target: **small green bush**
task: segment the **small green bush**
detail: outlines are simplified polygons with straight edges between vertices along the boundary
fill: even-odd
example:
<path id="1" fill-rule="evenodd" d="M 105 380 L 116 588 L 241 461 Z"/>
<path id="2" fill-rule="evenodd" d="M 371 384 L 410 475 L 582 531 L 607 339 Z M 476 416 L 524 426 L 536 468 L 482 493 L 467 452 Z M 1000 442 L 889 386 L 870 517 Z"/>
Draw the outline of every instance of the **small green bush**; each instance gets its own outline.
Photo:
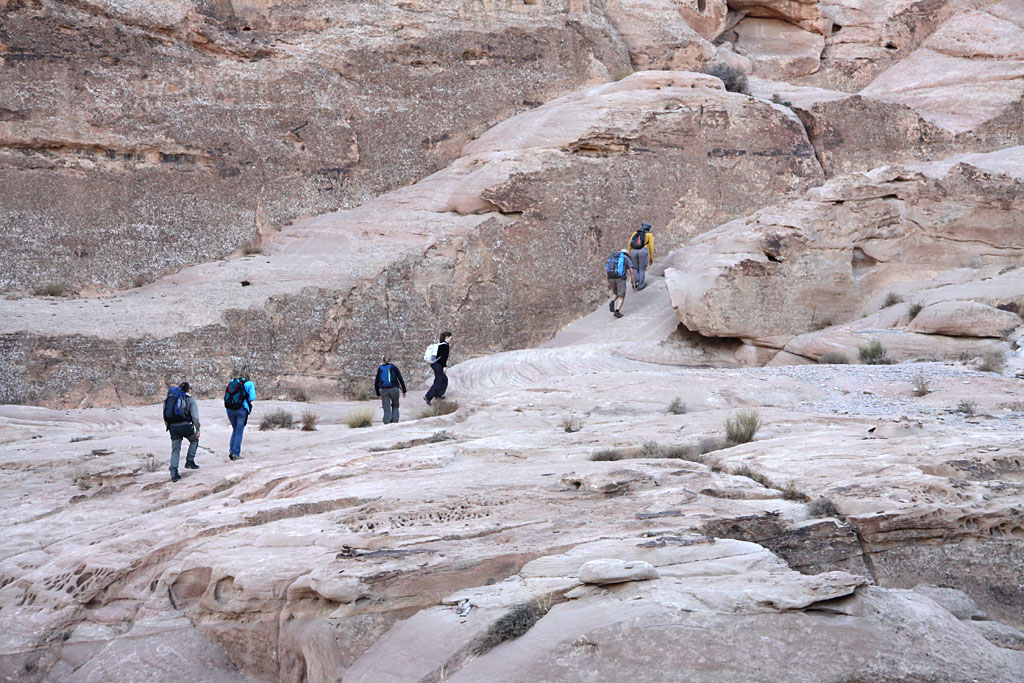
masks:
<path id="1" fill-rule="evenodd" d="M 371 426 L 373 413 L 370 409 L 358 409 L 350 413 L 349 413 L 344 422 L 351 428 L 363 428 Z"/>
<path id="2" fill-rule="evenodd" d="M 703 73 L 722 79 L 726 91 L 746 94 L 748 89 L 748 82 L 747 75 L 741 70 L 737 68 L 721 62 L 717 62 L 708 66 Z"/>
<path id="3" fill-rule="evenodd" d="M 846 355 L 838 352 L 827 352 L 818 359 L 818 364 L 848 364 L 849 360 Z"/>
<path id="4" fill-rule="evenodd" d="M 872 340 L 869 344 L 859 347 L 859 357 L 862 363 L 872 365 L 892 364 L 893 360 L 889 358 L 886 351 L 880 341 L 876 340 Z"/>
<path id="5" fill-rule="evenodd" d="M 975 402 L 965 399 L 961 399 L 954 411 L 969 416 L 975 416 L 977 409 L 977 405 Z"/>
<path id="6" fill-rule="evenodd" d="M 889 292 L 886 296 L 883 303 L 883 308 L 887 308 L 895 305 L 902 302 L 903 300 L 902 296 L 894 292 Z"/>
<path id="7" fill-rule="evenodd" d="M 989 349 L 982 354 L 981 361 L 978 367 L 980 371 L 989 372 L 1000 373 L 1006 368 L 1006 360 L 1004 352 L 999 349 Z"/>
<path id="8" fill-rule="evenodd" d="M 686 413 L 686 403 L 677 395 L 670 403 L 667 409 L 668 414 L 681 415 Z"/>
<path id="9" fill-rule="evenodd" d="M 924 309 L 924 305 L 918 302 L 913 302 L 908 305 L 907 312 L 910 320 L 912 320 Z"/>
<path id="10" fill-rule="evenodd" d="M 266 431 L 276 429 L 291 429 L 294 424 L 294 418 L 291 413 L 282 409 L 278 409 L 267 414 L 262 419 L 259 428 L 260 431 Z"/>
<path id="11" fill-rule="evenodd" d="M 839 513 L 830 499 L 819 497 L 808 503 L 808 515 L 813 518 L 830 517 L 839 517 Z"/>
<path id="12" fill-rule="evenodd" d="M 726 437 L 730 442 L 737 444 L 746 443 L 753 440 L 762 423 L 759 413 L 755 410 L 749 409 L 744 409 L 737 412 L 733 417 L 727 418 L 725 423 Z"/>
<path id="13" fill-rule="evenodd" d="M 798 489 L 794 481 L 789 481 L 781 488 L 782 498 L 786 500 L 805 502 L 810 500 L 808 496 Z"/>

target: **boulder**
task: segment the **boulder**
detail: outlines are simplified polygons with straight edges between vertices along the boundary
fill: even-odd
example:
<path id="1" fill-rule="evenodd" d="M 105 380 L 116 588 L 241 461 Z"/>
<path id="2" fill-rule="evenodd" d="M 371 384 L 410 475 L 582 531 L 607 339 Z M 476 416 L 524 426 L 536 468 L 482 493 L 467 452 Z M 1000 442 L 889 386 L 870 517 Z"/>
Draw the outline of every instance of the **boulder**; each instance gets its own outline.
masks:
<path id="1" fill-rule="evenodd" d="M 824 39 L 821 35 L 804 30 L 786 22 L 774 19 L 745 18 L 735 26 L 735 51 L 751 60 L 755 73 L 763 77 L 783 80 L 816 72 L 824 45 Z"/>
<path id="2" fill-rule="evenodd" d="M 728 0 L 729 8 L 750 17 L 765 18 L 784 21 L 797 26 L 806 31 L 813 32 L 823 36 L 829 36 L 832 25 L 832 21 L 823 10 L 822 4 L 817 0 Z"/>
<path id="3" fill-rule="evenodd" d="M 907 331 L 963 337 L 984 337 L 1003 338 L 1022 323 L 1020 316 L 1012 312 L 998 309 L 986 304 L 975 301 L 963 301 L 953 300 L 940 302 L 923 307 L 906 327 Z"/>
<path id="4" fill-rule="evenodd" d="M 659 578 L 659 573 L 652 565 L 642 561 L 629 561 L 617 559 L 600 559 L 587 561 L 579 568 L 579 578 L 582 583 L 599 585 L 616 584 L 631 581 L 641 581 Z"/>
<path id="5" fill-rule="evenodd" d="M 998 622 L 990 621 L 971 621 L 971 625 L 987 640 L 998 647 L 1008 649 L 1020 651 L 1024 651 L 1024 632 L 1012 627 Z"/>
<path id="6" fill-rule="evenodd" d="M 913 587 L 914 591 L 933 600 L 959 619 L 971 621 L 986 621 L 987 617 L 967 594 L 960 590 L 935 586 L 928 584 L 920 584 Z"/>

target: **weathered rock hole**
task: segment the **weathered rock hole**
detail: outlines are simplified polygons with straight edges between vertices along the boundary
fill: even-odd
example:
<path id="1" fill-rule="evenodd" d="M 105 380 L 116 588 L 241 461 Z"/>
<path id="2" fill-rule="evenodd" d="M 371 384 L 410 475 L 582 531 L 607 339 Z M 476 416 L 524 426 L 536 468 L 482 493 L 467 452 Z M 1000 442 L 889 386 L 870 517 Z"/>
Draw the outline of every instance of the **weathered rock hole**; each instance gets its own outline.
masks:
<path id="1" fill-rule="evenodd" d="M 241 287 L 246 287 L 251 285 L 251 282 L 247 280 L 245 280 L 241 281 Z"/>
<path id="2" fill-rule="evenodd" d="M 199 567 L 187 570 L 178 575 L 170 587 L 171 594 L 177 600 L 188 600 L 200 597 L 206 590 L 209 584 L 212 572 L 211 567 Z"/>

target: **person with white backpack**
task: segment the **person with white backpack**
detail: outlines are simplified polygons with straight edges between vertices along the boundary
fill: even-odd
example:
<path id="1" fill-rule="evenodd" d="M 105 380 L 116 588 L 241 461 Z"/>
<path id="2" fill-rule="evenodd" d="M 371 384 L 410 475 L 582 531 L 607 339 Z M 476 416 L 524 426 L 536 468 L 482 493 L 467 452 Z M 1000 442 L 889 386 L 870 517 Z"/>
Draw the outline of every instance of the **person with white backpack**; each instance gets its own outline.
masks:
<path id="1" fill-rule="evenodd" d="M 434 373 L 434 379 L 432 385 L 423 398 L 429 406 L 433 398 L 444 399 L 447 390 L 448 380 L 445 370 L 449 358 L 450 348 L 451 332 L 446 331 L 441 333 L 438 344 L 433 344 L 425 350 L 424 360 L 429 363 Z"/>

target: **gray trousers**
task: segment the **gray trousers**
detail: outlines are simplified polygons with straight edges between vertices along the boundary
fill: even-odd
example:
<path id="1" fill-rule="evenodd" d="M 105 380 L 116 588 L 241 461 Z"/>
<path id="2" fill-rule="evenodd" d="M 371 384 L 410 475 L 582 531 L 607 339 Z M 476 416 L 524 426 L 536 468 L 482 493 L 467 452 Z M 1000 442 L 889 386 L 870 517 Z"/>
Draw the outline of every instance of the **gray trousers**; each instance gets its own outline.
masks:
<path id="1" fill-rule="evenodd" d="M 392 387 L 388 388 L 381 388 L 381 396 L 383 411 L 383 423 L 386 424 L 399 421 L 399 409 L 400 391 L 399 387 Z"/>
<path id="2" fill-rule="evenodd" d="M 649 259 L 649 251 L 645 248 L 642 249 L 630 249 L 630 257 L 636 276 L 636 282 L 637 286 L 642 286 L 645 282 L 645 271 L 648 265 Z"/>
<path id="3" fill-rule="evenodd" d="M 198 447 L 198 437 L 196 437 L 194 427 L 191 422 L 178 425 L 171 425 L 169 429 L 170 433 L 172 446 L 170 464 L 170 470 L 177 470 L 179 464 L 181 444 L 183 438 L 188 439 L 189 445 L 186 456 L 186 461 L 190 462 L 194 460 Z"/>

